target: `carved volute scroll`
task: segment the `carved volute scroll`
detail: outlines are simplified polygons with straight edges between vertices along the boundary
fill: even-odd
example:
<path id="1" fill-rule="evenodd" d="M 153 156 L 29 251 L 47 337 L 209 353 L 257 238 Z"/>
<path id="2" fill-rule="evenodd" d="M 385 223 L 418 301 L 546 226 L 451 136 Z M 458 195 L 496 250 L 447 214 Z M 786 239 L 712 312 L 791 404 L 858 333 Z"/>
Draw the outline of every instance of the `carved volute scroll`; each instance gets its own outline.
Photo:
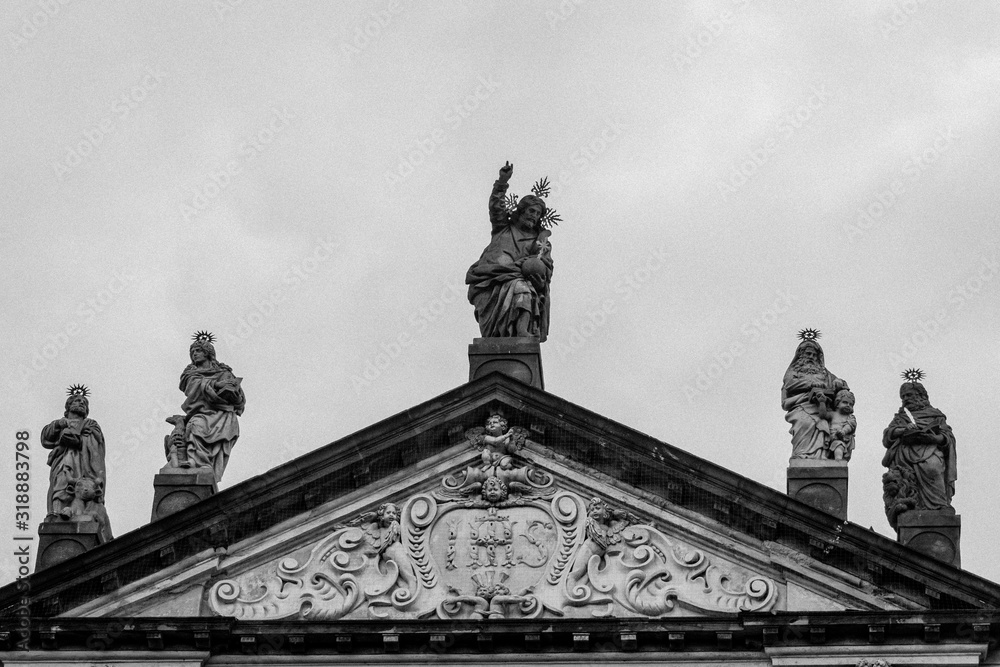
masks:
<path id="1" fill-rule="evenodd" d="M 713 561 L 707 554 L 681 543 L 624 509 L 612 507 L 604 499 L 557 488 L 557 479 L 518 456 L 528 437 L 527 430 L 508 426 L 501 416 L 492 416 L 485 427 L 467 431 L 468 444 L 481 452 L 477 464 L 443 477 L 438 490 L 379 505 L 311 546 L 212 585 L 208 600 L 214 613 L 244 619 L 349 619 L 382 618 L 503 619 L 561 617 L 690 615 L 772 609 L 778 600 L 776 582 L 738 566 Z"/>

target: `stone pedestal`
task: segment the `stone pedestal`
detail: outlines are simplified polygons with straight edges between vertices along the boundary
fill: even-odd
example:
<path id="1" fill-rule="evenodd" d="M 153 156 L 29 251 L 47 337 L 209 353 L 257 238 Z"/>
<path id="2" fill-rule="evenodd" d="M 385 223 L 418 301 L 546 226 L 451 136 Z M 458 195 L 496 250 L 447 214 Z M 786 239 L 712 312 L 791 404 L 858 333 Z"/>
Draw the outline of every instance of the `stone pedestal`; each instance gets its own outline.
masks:
<path id="1" fill-rule="evenodd" d="M 787 492 L 789 496 L 835 516 L 842 520 L 847 520 L 848 504 L 848 461 L 812 459 L 790 459 L 787 471 Z"/>
<path id="2" fill-rule="evenodd" d="M 897 524 L 898 542 L 955 567 L 960 567 L 960 542 L 961 518 L 951 510 L 912 510 L 899 514 Z"/>
<path id="3" fill-rule="evenodd" d="M 499 371 L 524 383 L 540 389 L 544 389 L 540 348 L 538 338 L 506 337 L 475 338 L 469 349 L 470 371 L 470 382 L 493 371 Z"/>
<path id="4" fill-rule="evenodd" d="M 213 472 L 206 471 L 190 472 L 183 472 L 178 468 L 176 473 L 169 471 L 175 469 L 167 469 L 154 476 L 154 494 L 151 520 L 152 522 L 186 508 L 217 493 L 217 484 Z"/>
<path id="5" fill-rule="evenodd" d="M 96 547 L 101 543 L 99 524 L 95 521 L 80 522 L 64 521 L 42 522 L 39 526 L 39 541 L 35 572 L 65 561 Z"/>

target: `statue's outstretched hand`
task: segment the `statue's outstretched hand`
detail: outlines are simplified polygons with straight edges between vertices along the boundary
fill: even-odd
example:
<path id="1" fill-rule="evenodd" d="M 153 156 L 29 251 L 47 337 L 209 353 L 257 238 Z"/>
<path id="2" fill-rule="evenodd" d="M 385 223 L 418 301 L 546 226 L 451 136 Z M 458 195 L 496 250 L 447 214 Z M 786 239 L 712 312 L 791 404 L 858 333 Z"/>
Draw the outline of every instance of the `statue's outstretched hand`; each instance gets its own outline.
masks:
<path id="1" fill-rule="evenodd" d="M 505 164 L 499 171 L 499 180 L 504 183 L 508 182 L 512 174 L 513 170 L 513 165 L 506 161 Z"/>

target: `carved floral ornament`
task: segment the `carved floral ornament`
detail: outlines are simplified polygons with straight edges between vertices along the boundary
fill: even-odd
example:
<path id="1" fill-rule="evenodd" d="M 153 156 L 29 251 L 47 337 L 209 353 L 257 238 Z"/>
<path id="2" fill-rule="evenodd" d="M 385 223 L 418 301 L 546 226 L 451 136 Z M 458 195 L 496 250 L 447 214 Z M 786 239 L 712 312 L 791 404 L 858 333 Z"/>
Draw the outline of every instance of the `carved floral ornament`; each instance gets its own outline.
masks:
<path id="1" fill-rule="evenodd" d="M 482 427 L 465 432 L 469 444 L 481 451 L 480 464 L 445 477 L 437 491 L 415 495 L 398 504 L 386 503 L 341 527 L 315 545 L 213 585 L 208 598 L 214 613 L 244 619 L 304 619 L 427 618 L 456 619 L 686 615 L 769 610 L 777 602 L 776 582 L 740 567 L 714 562 L 703 552 L 680 543 L 628 512 L 613 508 L 601 498 L 588 498 L 558 487 L 553 476 L 517 456 L 529 434 L 496 414 Z"/>

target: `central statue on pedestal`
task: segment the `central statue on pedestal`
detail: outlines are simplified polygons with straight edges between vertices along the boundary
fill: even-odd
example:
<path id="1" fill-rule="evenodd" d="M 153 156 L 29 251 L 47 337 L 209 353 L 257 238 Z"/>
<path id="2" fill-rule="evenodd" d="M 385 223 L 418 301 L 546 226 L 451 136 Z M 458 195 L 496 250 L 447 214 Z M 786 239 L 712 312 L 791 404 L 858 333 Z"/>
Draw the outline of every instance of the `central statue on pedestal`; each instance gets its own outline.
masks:
<path id="1" fill-rule="evenodd" d="M 533 194 L 518 198 L 513 195 L 505 197 L 514 166 L 507 162 L 500 172 L 489 201 L 489 214 L 492 227 L 490 243 L 467 273 L 466 282 L 469 286 L 469 300 L 475 308 L 475 313 L 482 337 L 535 337 L 541 342 L 546 340 L 549 326 L 549 288 L 553 267 L 548 227 L 560 221 L 554 210 L 547 208 L 543 198 L 550 192 L 547 179 L 539 180 L 532 189 Z"/>

